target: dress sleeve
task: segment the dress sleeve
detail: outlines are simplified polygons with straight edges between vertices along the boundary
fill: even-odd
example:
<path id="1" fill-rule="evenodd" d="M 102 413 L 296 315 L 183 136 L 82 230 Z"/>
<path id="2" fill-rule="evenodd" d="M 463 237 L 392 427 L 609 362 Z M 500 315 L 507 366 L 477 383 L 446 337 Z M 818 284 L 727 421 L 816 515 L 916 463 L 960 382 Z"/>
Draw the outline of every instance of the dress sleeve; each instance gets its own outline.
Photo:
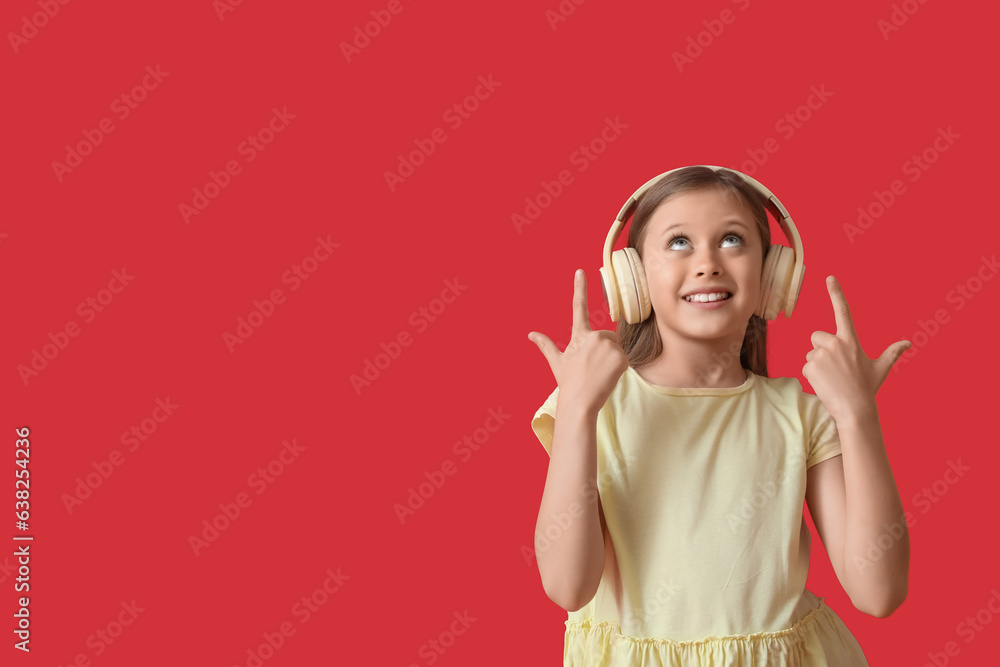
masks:
<path id="1" fill-rule="evenodd" d="M 557 403 L 559 387 L 557 386 L 537 411 L 531 421 L 531 428 L 547 452 L 551 457 L 551 452 L 554 430 L 554 421 Z"/>
<path id="2" fill-rule="evenodd" d="M 836 422 L 818 397 L 812 394 L 803 393 L 804 401 L 804 423 L 807 440 L 806 465 L 807 469 L 818 463 L 841 454 L 841 444 Z"/>

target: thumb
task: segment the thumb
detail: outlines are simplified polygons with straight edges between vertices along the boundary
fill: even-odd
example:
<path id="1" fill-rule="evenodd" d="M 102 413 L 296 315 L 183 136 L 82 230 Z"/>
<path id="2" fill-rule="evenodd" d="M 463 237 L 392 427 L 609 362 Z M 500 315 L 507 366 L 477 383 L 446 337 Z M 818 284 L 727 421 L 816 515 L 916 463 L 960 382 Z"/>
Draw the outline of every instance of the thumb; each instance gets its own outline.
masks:
<path id="1" fill-rule="evenodd" d="M 906 339 L 892 344 L 883 352 L 877 360 L 882 369 L 884 376 L 888 374 L 892 367 L 904 352 L 912 347 L 912 343 Z"/>
<path id="2" fill-rule="evenodd" d="M 545 335 L 538 332 L 530 332 L 528 335 L 529 340 L 536 344 L 549 363 L 552 364 L 555 356 L 559 353 L 555 344 Z"/>

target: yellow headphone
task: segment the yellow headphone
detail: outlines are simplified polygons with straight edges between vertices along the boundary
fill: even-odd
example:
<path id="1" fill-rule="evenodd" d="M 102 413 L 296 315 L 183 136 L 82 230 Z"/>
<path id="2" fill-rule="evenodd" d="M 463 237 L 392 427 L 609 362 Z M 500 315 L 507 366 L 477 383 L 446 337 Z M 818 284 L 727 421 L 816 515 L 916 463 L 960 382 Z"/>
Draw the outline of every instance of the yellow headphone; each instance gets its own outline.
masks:
<path id="1" fill-rule="evenodd" d="M 786 318 L 790 318 L 802 286 L 804 271 L 802 243 L 790 216 L 779 200 L 758 181 L 738 171 L 710 165 L 695 165 L 709 168 L 715 171 L 727 171 L 738 175 L 759 194 L 763 197 L 765 208 L 771 212 L 792 244 L 792 248 L 773 243 L 766 253 L 761 282 L 761 299 L 754 314 L 773 321 L 783 309 Z M 642 185 L 625 203 L 614 222 L 606 240 L 603 253 L 603 266 L 600 270 L 605 299 L 609 306 L 611 321 L 616 322 L 623 314 L 627 323 L 636 324 L 648 318 L 651 312 L 651 304 L 643 268 L 638 253 L 631 246 L 611 253 L 626 221 L 633 213 L 641 196 L 664 177 L 683 168 L 677 168 L 661 174 Z"/>

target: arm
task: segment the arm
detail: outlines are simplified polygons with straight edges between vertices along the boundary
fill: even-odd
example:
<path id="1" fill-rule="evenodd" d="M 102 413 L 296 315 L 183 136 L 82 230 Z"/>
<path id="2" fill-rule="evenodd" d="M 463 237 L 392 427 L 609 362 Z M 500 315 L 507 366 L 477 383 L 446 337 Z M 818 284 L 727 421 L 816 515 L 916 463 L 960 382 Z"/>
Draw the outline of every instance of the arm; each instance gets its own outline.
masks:
<path id="1" fill-rule="evenodd" d="M 593 599 L 599 586 L 604 567 L 607 533 L 597 485 L 597 417 L 630 363 L 614 332 L 590 329 L 587 306 L 585 273 L 579 269 L 574 276 L 573 321 L 572 337 L 564 352 L 560 353 L 550 338 L 532 331 L 528 336 L 546 357 L 559 388 L 555 411 L 549 465 L 535 532 L 536 558 L 544 589 L 549 598 L 568 611 L 577 611 Z"/>
<path id="2" fill-rule="evenodd" d="M 597 490 L 596 439 L 597 414 L 569 401 L 569 395 L 561 396 L 557 404 L 551 455 L 535 531 L 536 558 L 544 589 L 549 598 L 567 611 L 576 611 L 588 603 L 596 594 L 604 567 L 605 550 L 604 545 L 606 528 Z"/>
<path id="3" fill-rule="evenodd" d="M 843 453 L 813 466 L 808 471 L 807 501 L 811 515 L 840 582 L 856 607 L 861 611 L 880 618 L 890 615 L 901 605 L 907 596 L 910 547 L 907 527 L 900 498 L 886 453 L 876 407 L 872 404 L 869 410 L 856 412 L 837 421 Z"/>
<path id="4" fill-rule="evenodd" d="M 877 617 L 886 617 L 901 605 L 907 594 L 910 545 L 904 513 L 886 453 L 875 397 L 895 361 L 911 345 L 908 340 L 891 344 L 877 359 L 870 359 L 861 348 L 847 302 L 839 283 L 833 276 L 828 276 L 827 283 L 837 324 L 837 334 L 817 331 L 812 334 L 813 350 L 807 353 L 802 373 L 836 422 L 843 454 L 814 465 L 808 472 L 807 498 L 814 521 L 842 585 L 858 609 Z"/>

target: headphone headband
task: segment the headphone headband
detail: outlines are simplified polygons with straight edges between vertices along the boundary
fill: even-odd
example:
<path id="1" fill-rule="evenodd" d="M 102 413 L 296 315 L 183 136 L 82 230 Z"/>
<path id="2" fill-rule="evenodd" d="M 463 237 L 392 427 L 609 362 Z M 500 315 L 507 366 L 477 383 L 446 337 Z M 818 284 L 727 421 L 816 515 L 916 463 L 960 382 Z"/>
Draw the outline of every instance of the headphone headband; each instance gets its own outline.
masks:
<path id="1" fill-rule="evenodd" d="M 762 197 L 765 208 L 769 210 L 778 223 L 792 247 L 794 259 L 784 290 L 779 295 L 778 307 L 783 307 L 786 318 L 791 316 L 802 282 L 804 270 L 802 243 L 796 228 L 786 209 L 777 197 L 758 181 L 747 175 L 735 170 L 713 165 L 691 165 L 711 169 L 716 172 L 724 171 L 736 174 Z M 626 222 L 633 214 L 642 196 L 657 183 L 672 173 L 689 167 L 681 167 L 663 173 L 646 182 L 632 194 L 622 207 L 609 232 L 603 249 L 604 271 L 608 277 L 613 276 L 612 250 L 619 237 Z M 620 304 L 621 294 L 609 294 L 606 286 L 605 295 L 611 307 L 612 321 L 617 321 L 616 313 L 617 309 L 611 299 Z M 613 290 L 618 284 L 614 281 L 610 281 Z M 637 281 L 640 276 L 633 276 Z M 765 258 L 768 252 L 765 248 Z M 778 244 L 771 244 L 773 248 Z"/>

